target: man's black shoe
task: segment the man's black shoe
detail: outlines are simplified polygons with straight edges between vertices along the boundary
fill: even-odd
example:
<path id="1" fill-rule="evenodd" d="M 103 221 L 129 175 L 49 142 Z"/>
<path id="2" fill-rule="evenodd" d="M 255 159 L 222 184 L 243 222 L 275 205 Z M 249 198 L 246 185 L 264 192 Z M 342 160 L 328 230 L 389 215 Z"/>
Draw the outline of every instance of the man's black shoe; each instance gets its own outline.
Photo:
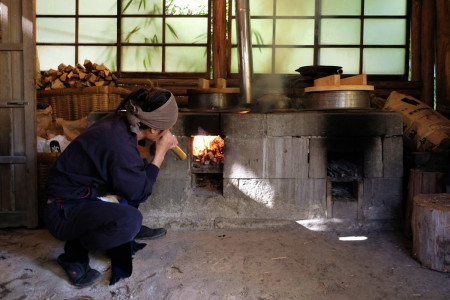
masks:
<path id="1" fill-rule="evenodd" d="M 136 239 L 155 239 L 161 237 L 165 235 L 167 231 L 163 228 L 158 228 L 152 229 L 146 226 L 142 225 L 139 232 L 138 233 L 135 238 Z"/>
<path id="2" fill-rule="evenodd" d="M 77 287 L 86 287 L 91 285 L 95 283 L 98 278 L 100 277 L 101 273 L 94 269 L 90 268 L 88 260 L 83 262 L 78 262 L 72 261 L 68 258 L 66 254 L 62 253 L 57 259 L 57 261 L 60 265 L 66 272 L 73 285 Z"/>

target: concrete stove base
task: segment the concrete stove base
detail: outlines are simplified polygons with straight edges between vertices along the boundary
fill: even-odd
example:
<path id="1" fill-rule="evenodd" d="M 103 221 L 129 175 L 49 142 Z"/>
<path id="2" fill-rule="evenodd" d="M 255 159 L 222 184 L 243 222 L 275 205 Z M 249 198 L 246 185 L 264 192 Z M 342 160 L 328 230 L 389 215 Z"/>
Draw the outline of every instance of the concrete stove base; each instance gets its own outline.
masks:
<path id="1" fill-rule="evenodd" d="M 350 217 L 345 222 L 352 224 L 349 228 L 360 227 L 378 228 L 383 224 L 394 224 L 401 220 L 402 212 L 402 188 L 403 166 L 402 119 L 399 113 L 377 110 L 350 110 L 346 111 L 305 111 L 296 113 L 248 114 L 233 114 L 229 113 L 203 114 L 182 113 L 172 131 L 178 138 L 180 147 L 188 153 L 188 160 L 180 161 L 171 153 L 167 154 L 151 196 L 141 207 L 146 224 L 169 227 L 189 227 L 202 228 L 221 227 L 224 219 L 230 227 L 234 220 L 237 227 L 251 227 L 251 219 L 260 224 L 276 225 L 295 220 L 329 219 L 333 217 L 327 207 L 327 151 L 344 141 L 351 141 L 353 148 L 359 148 L 364 158 L 364 176 L 355 219 Z M 191 155 L 191 136 L 199 133 L 221 135 L 225 141 L 225 159 L 223 171 L 223 193 L 200 195 L 193 190 L 189 159 Z"/>

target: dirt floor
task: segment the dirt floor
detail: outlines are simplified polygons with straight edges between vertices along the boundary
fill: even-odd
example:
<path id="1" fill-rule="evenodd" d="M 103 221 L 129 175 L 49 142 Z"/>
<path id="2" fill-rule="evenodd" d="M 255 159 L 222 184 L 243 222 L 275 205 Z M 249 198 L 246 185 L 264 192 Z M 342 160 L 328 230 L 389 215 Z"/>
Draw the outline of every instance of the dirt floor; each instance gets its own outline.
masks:
<path id="1" fill-rule="evenodd" d="M 100 252 L 91 254 L 91 266 L 104 274 L 93 286 L 82 289 L 73 287 L 55 259 L 62 251 L 63 243 L 54 239 L 45 229 L 32 230 L 22 229 L 0 230 L 0 299 L 206 299 L 404 299 L 450 299 L 450 275 L 424 268 L 410 256 L 410 243 L 399 232 L 379 232 L 366 234 L 368 240 L 348 242 L 340 241 L 337 233 L 311 231 L 298 225 L 274 229 L 190 231 L 172 230 L 163 238 L 147 242 L 147 246 L 135 255 L 133 276 L 109 287 L 110 265 L 105 253 Z"/>

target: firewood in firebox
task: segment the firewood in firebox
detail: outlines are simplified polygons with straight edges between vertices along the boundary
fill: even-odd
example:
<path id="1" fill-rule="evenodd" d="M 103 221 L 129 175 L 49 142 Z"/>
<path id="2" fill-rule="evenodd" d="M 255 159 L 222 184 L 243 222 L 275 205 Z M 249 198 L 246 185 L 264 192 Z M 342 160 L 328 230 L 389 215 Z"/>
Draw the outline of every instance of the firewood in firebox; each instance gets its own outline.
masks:
<path id="1" fill-rule="evenodd" d="M 213 137 L 198 136 L 194 138 L 193 147 L 193 160 L 195 168 L 202 168 L 202 166 L 206 169 L 211 168 L 222 167 L 224 160 L 224 149 L 223 145 L 224 141 L 219 136 Z"/>

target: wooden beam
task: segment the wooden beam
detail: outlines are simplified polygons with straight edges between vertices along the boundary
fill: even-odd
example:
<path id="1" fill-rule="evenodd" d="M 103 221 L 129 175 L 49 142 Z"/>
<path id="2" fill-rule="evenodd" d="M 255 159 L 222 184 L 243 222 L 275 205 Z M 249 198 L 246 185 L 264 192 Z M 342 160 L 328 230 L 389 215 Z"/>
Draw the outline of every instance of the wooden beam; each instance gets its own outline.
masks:
<path id="1" fill-rule="evenodd" d="M 23 224 L 28 227 L 36 227 L 38 224 L 38 218 L 37 203 L 38 199 L 37 180 L 36 118 L 36 92 L 35 88 L 36 52 L 36 10 L 36 1 L 22 0 L 21 3 L 22 10 L 20 39 L 23 43 L 23 52 L 21 60 L 23 81 L 21 85 L 23 96 L 30 104 L 24 106 L 23 124 L 24 128 L 23 139 L 26 141 L 24 147 L 24 152 L 27 157 L 26 170 L 22 170 L 21 178 L 27 182 L 27 186 L 26 190 L 17 191 L 21 182 L 16 182 L 16 200 L 18 204 L 21 198 L 25 198 L 22 207 L 27 207 L 28 213 L 28 217 L 27 222 Z M 19 98 L 19 94 L 15 98 Z"/>
<path id="2" fill-rule="evenodd" d="M 437 110 L 449 113 L 450 111 L 450 22 L 448 17 L 450 13 L 450 6 L 448 0 L 436 0 L 437 39 L 436 44 L 437 49 L 436 56 L 436 106 Z"/>
<path id="3" fill-rule="evenodd" d="M 23 49 L 23 44 L 21 43 L 12 43 L 10 44 L 0 44 L 0 51 L 22 51 Z"/>
<path id="4" fill-rule="evenodd" d="M 421 35 L 421 77 L 423 82 L 422 95 L 420 100 L 431 107 L 434 107 L 434 74 L 435 52 L 435 0 L 423 0 L 422 5 Z"/>
<path id="5" fill-rule="evenodd" d="M 25 156 L 0 156 L 0 164 L 23 164 L 27 162 L 27 157 Z"/>
<path id="6" fill-rule="evenodd" d="M 412 0 L 411 15 L 411 81 L 421 81 L 421 22 L 421 18 L 422 0 Z"/>
<path id="7" fill-rule="evenodd" d="M 214 0 L 213 3 L 213 58 L 212 56 L 213 63 L 213 77 L 215 81 L 219 78 L 227 78 L 227 51 L 226 28 L 226 0 Z"/>

